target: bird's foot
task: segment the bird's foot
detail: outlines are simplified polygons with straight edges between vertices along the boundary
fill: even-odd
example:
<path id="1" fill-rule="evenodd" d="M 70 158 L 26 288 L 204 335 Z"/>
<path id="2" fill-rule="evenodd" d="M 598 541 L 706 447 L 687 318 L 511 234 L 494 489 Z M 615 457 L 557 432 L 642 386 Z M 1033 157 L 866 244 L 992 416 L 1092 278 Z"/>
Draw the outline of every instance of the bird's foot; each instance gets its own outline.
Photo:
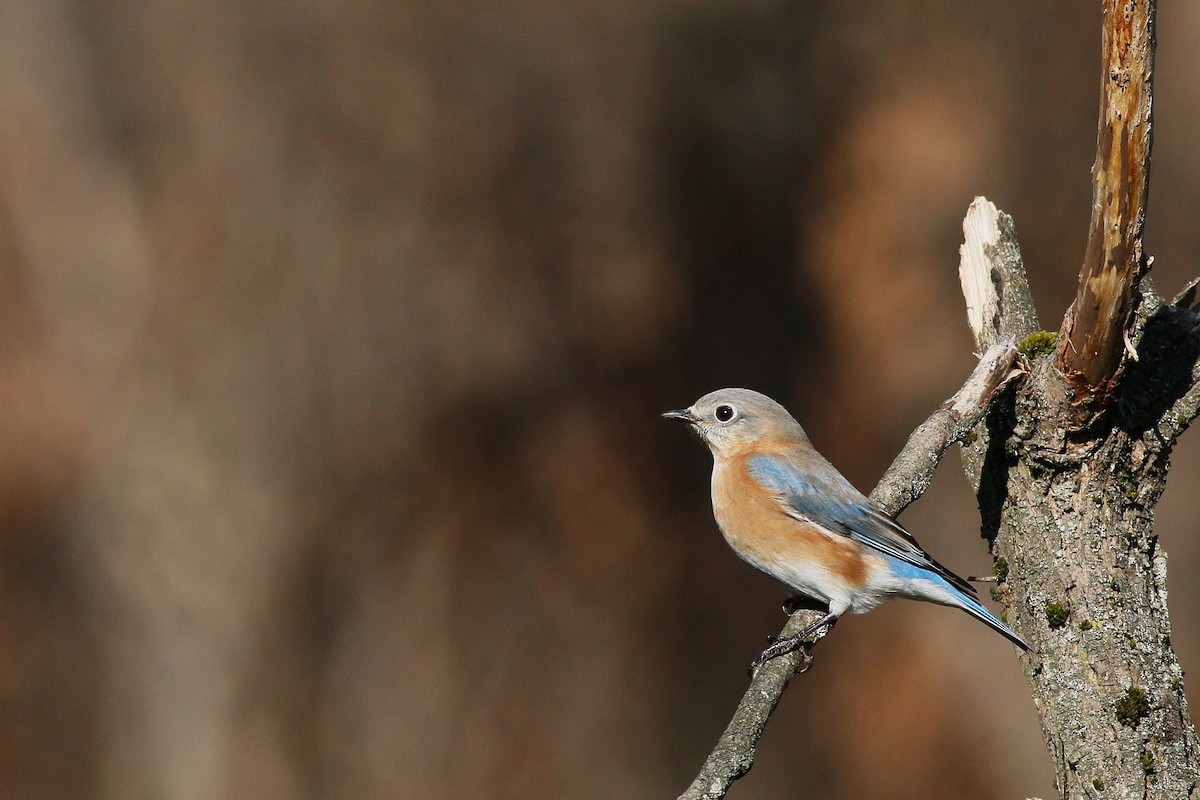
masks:
<path id="1" fill-rule="evenodd" d="M 799 635 L 784 637 L 776 637 L 762 653 L 752 662 L 751 669 L 755 670 L 767 661 L 792 652 L 800 647 L 802 640 Z"/>
<path id="2" fill-rule="evenodd" d="M 748 669 L 748 674 L 751 679 L 767 661 L 794 651 L 798 649 L 802 650 L 802 659 L 796 670 L 796 674 L 801 674 L 807 671 L 812 663 L 813 657 L 809 649 L 810 643 L 804 641 L 798 636 L 780 638 L 769 635 L 768 640 L 772 643 L 752 663 Z"/>
<path id="3" fill-rule="evenodd" d="M 768 637 L 769 646 L 753 661 L 749 668 L 749 674 L 752 679 L 759 668 L 767 662 L 773 659 L 793 652 L 798 649 L 803 649 L 803 660 L 797 670 L 798 674 L 806 671 L 812 663 L 812 656 L 809 650 L 810 645 L 809 638 L 819 630 L 827 626 L 831 628 L 837 622 L 837 618 L 831 614 L 821 618 L 798 633 L 794 635 L 783 637 Z"/>

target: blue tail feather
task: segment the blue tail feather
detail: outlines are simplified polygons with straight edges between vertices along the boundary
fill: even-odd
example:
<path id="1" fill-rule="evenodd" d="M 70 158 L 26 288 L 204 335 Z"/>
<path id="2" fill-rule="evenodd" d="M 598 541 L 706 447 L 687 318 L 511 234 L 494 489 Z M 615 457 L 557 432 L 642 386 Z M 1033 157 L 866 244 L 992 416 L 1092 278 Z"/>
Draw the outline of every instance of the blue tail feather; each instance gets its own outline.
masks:
<path id="1" fill-rule="evenodd" d="M 975 617 L 1005 637 L 1026 652 L 1030 652 L 1030 647 L 1006 625 L 975 600 L 964 597 L 962 606 L 963 610 Z"/>
<path id="2" fill-rule="evenodd" d="M 893 574 L 907 581 L 922 581 L 934 584 L 947 591 L 954 600 L 953 604 L 962 609 L 1008 639 L 1024 651 L 1029 653 L 1030 647 L 1006 625 L 980 604 L 978 600 L 964 592 L 938 573 L 885 555 Z"/>

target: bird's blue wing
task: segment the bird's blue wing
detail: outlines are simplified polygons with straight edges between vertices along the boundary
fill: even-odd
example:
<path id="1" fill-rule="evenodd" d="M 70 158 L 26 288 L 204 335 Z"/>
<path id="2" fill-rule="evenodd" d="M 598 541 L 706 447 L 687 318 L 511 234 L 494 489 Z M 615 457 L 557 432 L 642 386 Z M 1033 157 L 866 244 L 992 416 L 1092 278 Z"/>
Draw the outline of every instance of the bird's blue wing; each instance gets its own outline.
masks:
<path id="1" fill-rule="evenodd" d="M 810 521 L 836 534 L 843 535 L 894 558 L 918 568 L 931 571 L 971 597 L 978 595 L 975 588 L 930 557 L 903 527 L 864 496 L 825 460 L 814 453 L 805 458 L 806 468 L 803 472 L 790 463 L 777 456 L 761 455 L 750 458 L 748 466 L 750 475 L 761 485 L 776 496 L 787 514 Z"/>

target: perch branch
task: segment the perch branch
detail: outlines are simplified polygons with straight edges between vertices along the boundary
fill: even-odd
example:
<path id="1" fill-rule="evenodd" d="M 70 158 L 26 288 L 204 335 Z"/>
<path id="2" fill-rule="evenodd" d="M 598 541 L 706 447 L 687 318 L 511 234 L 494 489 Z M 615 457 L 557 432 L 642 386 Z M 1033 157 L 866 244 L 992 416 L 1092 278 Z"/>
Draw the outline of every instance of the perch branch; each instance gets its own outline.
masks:
<path id="1" fill-rule="evenodd" d="M 982 419 L 996 393 L 1023 375 L 1023 360 L 1013 345 L 995 345 L 988 350 L 963 387 L 915 431 L 871 495 L 871 499 L 888 513 L 895 515 L 923 493 L 944 453 Z M 730 722 L 690 787 L 680 796 L 679 800 L 716 800 L 723 797 L 731 784 L 749 771 L 754 761 L 756 745 L 770 716 L 791 679 L 808 664 L 807 647 L 767 662 L 756 671 Z M 821 613 L 802 609 L 792 615 L 782 632 L 781 637 L 794 635 L 821 617 Z M 813 643 L 823 637 L 823 632 L 814 637 Z"/>
<path id="2" fill-rule="evenodd" d="M 934 472 L 947 448 L 964 437 L 980 420 L 987 407 L 986 400 L 1027 373 L 1028 365 L 1012 344 L 995 344 L 987 349 L 976 368 L 961 389 L 914 431 L 903 451 L 897 456 L 872 493 L 871 499 L 895 517 L 928 489 Z"/>

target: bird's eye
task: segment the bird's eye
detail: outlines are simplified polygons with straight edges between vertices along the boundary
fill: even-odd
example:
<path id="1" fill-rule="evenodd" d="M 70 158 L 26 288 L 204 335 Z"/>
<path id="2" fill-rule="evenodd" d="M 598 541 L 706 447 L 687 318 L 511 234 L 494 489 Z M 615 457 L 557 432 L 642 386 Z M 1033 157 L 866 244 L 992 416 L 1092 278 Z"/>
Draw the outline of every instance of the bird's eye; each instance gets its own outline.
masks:
<path id="1" fill-rule="evenodd" d="M 732 420 L 735 415 L 735 409 L 729 405 L 720 405 L 715 410 L 715 418 L 720 422 L 724 423 Z"/>

